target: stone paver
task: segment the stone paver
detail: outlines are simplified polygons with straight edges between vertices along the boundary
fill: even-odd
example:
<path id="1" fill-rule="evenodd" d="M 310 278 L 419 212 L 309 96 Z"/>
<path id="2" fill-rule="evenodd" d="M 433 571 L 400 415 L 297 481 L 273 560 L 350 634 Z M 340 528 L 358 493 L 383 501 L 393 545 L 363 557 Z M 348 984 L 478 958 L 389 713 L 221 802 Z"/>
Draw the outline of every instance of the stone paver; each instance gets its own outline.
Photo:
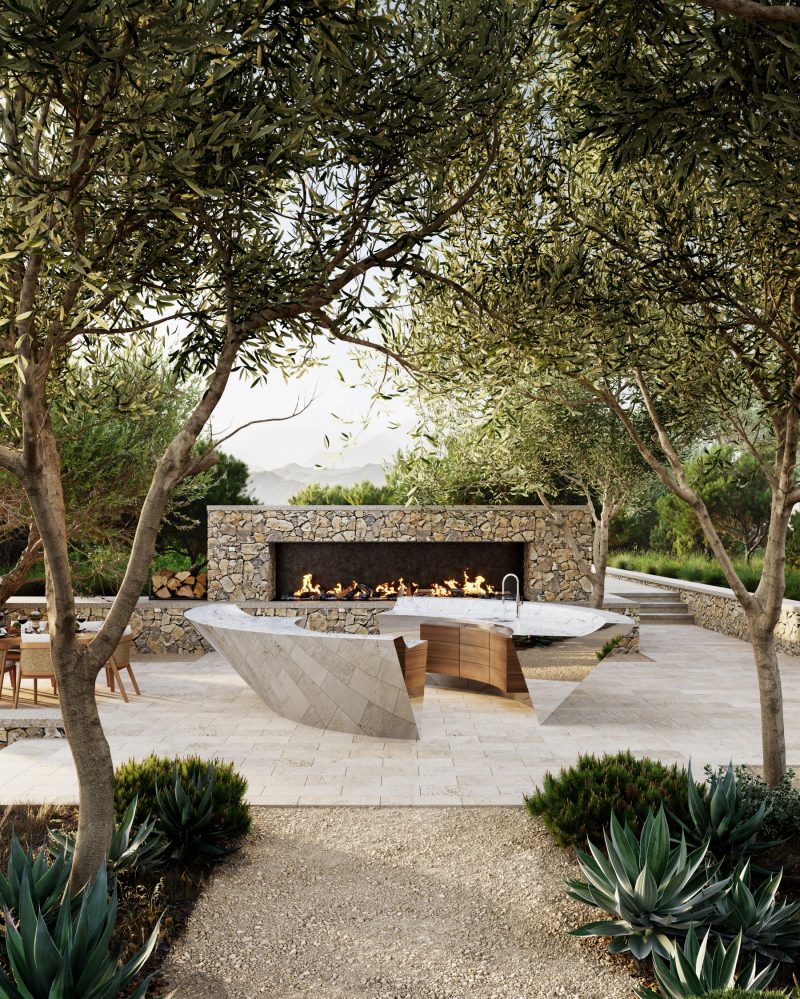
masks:
<path id="1" fill-rule="evenodd" d="M 100 709 L 116 763 L 150 753 L 215 755 L 233 762 L 249 780 L 249 799 L 255 804 L 513 805 L 550 770 L 572 763 L 581 751 L 603 752 L 629 748 L 635 753 L 685 763 L 691 755 L 698 772 L 705 762 L 761 762 L 756 679 L 748 644 L 691 626 L 644 626 L 641 650 L 651 662 L 615 657 L 603 662 L 580 684 L 528 680 L 537 713 L 502 698 L 429 685 L 418 721 L 421 740 L 408 742 L 321 731 L 275 716 L 220 657 L 213 653 L 195 661 L 139 662 L 135 667 L 144 695 L 127 705 L 103 692 Z M 0 752 L 0 801 L 75 801 L 76 784 L 68 745 L 62 740 L 25 739 Z M 800 733 L 796 722 L 800 705 L 800 660 L 782 655 L 789 760 L 800 761 Z M 0 726 L 12 712 L 6 698 L 0 706 Z M 35 716 L 35 709 L 26 704 L 25 717 Z"/>

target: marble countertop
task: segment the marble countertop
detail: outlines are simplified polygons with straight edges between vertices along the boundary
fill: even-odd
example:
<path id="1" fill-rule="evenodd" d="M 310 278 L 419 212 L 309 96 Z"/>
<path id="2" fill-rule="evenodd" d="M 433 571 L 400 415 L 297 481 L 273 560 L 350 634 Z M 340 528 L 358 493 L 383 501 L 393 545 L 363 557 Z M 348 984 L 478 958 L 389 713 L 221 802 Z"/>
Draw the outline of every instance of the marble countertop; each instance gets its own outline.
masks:
<path id="1" fill-rule="evenodd" d="M 304 628 L 305 622 L 302 617 L 274 616 L 256 616 L 245 612 L 235 605 L 219 602 L 211 602 L 186 611 L 184 615 L 187 619 L 210 627 L 268 634 L 298 634 L 317 638 L 346 639 L 361 639 L 368 638 L 384 640 L 391 640 L 389 636 L 356 634 L 343 632 L 317 631 Z"/>
<path id="2" fill-rule="evenodd" d="M 590 634 L 607 624 L 632 624 L 631 618 L 611 611 L 597 610 L 563 603 L 523 601 L 517 614 L 515 602 L 511 600 L 413 596 L 397 598 L 393 609 L 382 614 L 380 619 L 389 624 L 392 618 L 432 618 L 503 625 L 511 630 L 512 634 L 523 636 L 576 637 Z"/>

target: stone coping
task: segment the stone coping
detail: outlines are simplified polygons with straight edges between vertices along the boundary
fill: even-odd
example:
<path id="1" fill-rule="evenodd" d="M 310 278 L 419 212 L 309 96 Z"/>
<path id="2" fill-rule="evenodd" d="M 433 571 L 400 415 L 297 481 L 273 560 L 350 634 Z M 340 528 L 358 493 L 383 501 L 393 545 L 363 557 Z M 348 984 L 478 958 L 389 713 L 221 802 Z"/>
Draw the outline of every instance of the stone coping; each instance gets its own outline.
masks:
<path id="1" fill-rule="evenodd" d="M 192 600 L 182 599 L 166 600 L 152 599 L 144 596 L 137 599 L 137 608 L 146 607 L 162 607 L 185 608 L 205 604 L 205 600 Z M 75 596 L 75 606 L 91 605 L 110 608 L 115 598 L 114 596 Z M 47 599 L 43 596 L 14 596 L 7 599 L 5 605 L 24 606 L 36 605 L 44 606 Z"/>
<path id="2" fill-rule="evenodd" d="M 334 631 L 322 632 L 307 628 L 305 619 L 301 616 L 285 617 L 251 615 L 244 613 L 238 605 L 230 603 L 213 602 L 186 612 L 185 617 L 191 622 L 220 629 L 230 629 L 241 632 L 252 632 L 266 634 L 301 635 L 311 637 L 315 640 L 369 640 L 386 642 L 393 641 L 392 637 L 379 634 L 357 634 Z"/>
<path id="3" fill-rule="evenodd" d="M 490 512 L 517 511 L 529 512 L 546 511 L 545 507 L 539 504 L 513 505 L 467 504 L 427 505 L 386 505 L 382 504 L 344 505 L 301 505 L 279 504 L 261 504 L 257 505 L 208 505 L 207 511 L 252 511 L 257 512 L 270 511 L 333 510 L 351 513 L 356 510 L 373 510 L 404 511 L 412 514 L 427 511 L 461 511 Z M 586 512 L 586 506 L 576 504 L 553 505 L 553 509 Z"/>
<path id="4" fill-rule="evenodd" d="M 698 582 L 640 572 L 609 567 L 608 574 L 621 578 L 661 587 L 665 587 L 688 591 L 724 599 L 729 599 L 738 602 L 737 598 L 730 588 L 717 586 Z M 786 598 L 782 604 L 786 608 L 800 613 L 800 601 Z"/>
<path id="5" fill-rule="evenodd" d="M 514 601 L 501 601 L 497 599 L 480 600 L 446 597 L 410 597 L 398 598 L 393 610 L 381 615 L 379 625 L 391 627 L 392 620 L 418 619 L 422 620 L 467 621 L 499 625 L 510 630 L 513 635 L 525 636 L 574 637 L 590 634 L 609 624 L 633 626 L 632 618 L 617 613 L 564 603 L 523 601 L 517 615 Z"/>

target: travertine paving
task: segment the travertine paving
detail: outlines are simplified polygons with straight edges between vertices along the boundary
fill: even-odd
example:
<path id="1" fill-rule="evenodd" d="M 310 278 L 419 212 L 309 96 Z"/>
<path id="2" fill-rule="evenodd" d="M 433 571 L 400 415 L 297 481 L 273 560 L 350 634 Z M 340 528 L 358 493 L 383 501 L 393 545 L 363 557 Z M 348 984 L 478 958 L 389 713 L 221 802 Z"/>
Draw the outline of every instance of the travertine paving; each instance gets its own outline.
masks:
<path id="1" fill-rule="evenodd" d="M 324 732 L 276 717 L 219 656 L 209 655 L 195 661 L 140 662 L 135 667 L 144 695 L 127 705 L 103 692 L 100 711 L 116 761 L 156 753 L 216 755 L 235 762 L 250 782 L 249 799 L 256 804 L 514 805 L 548 771 L 573 762 L 580 752 L 630 750 L 683 764 L 691 755 L 698 770 L 704 762 L 760 762 L 759 716 L 755 675 L 749 644 L 691 626 L 644 626 L 641 639 L 645 661 L 615 657 L 603 662 L 580 684 L 528 680 L 536 712 L 499 697 L 429 685 L 418 721 L 421 740 L 410 742 Z M 0 801 L 73 801 L 77 794 L 68 744 L 59 740 L 25 739 L 0 752 Z M 782 655 L 789 760 L 800 761 L 800 659 Z M 6 699 L 0 705 L 0 726 L 11 711 Z M 36 710 L 26 705 L 26 718 Z"/>

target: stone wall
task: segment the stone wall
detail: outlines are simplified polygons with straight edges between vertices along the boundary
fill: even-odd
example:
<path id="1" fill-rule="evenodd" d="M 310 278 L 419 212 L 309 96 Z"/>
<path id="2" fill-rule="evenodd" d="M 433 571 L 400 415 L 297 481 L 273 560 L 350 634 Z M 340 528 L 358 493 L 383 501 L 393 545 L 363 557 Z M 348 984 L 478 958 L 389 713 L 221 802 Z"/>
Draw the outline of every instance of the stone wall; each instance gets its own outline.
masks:
<path id="1" fill-rule="evenodd" d="M 198 601 L 159 601 L 140 598 L 130 621 L 135 647 L 140 653 L 148 655 L 169 654 L 183 655 L 212 651 L 184 615 L 185 610 L 197 605 Z M 110 608 L 111 598 L 78 598 L 76 605 L 78 613 L 82 613 L 90 620 L 104 620 Z M 44 611 L 45 607 L 44 598 L 26 597 L 13 597 L 8 602 L 7 607 L 13 612 L 24 608 L 29 612 L 35 608 Z"/>
<path id="2" fill-rule="evenodd" d="M 136 649 L 143 655 L 194 655 L 213 651 L 184 615 L 185 611 L 198 605 L 199 601 L 158 601 L 141 598 L 130 621 Z M 390 608 L 386 603 L 320 603 L 311 601 L 303 604 L 287 604 L 283 602 L 252 602 L 239 605 L 249 613 L 267 616 L 299 616 L 307 619 L 307 626 L 312 630 L 378 634 L 376 619 L 379 613 Z M 89 598 L 77 602 L 77 609 L 91 620 L 104 620 L 111 602 L 102 598 Z M 44 598 L 13 598 L 8 602 L 12 611 L 25 609 L 29 612 L 36 608 L 44 610 Z"/>
<path id="3" fill-rule="evenodd" d="M 749 630 L 743 610 L 730 589 L 625 570 L 610 569 L 608 574 L 661 589 L 675 591 L 693 614 L 697 625 L 710 630 L 746 641 L 750 640 Z M 785 600 L 779 621 L 775 631 L 776 645 L 779 651 L 800 657 L 800 601 Z"/>
<path id="4" fill-rule="evenodd" d="M 481 506 L 425 507 L 286 507 L 212 506 L 208 508 L 208 600 L 269 601 L 275 598 L 275 544 L 285 542 L 321 541 L 360 542 L 376 541 L 417 542 L 523 542 L 525 546 L 524 596 L 528 599 L 586 602 L 591 585 L 579 570 L 565 535 L 542 506 L 493 507 Z M 585 507 L 558 507 L 560 513 L 572 526 L 583 554 L 590 560 L 592 528 L 590 516 Z"/>
<path id="5" fill-rule="evenodd" d="M 0 719 L 0 749 L 21 739 L 32 738 L 65 738 L 63 725 L 60 716 L 51 718 L 40 718 L 20 719 L 5 717 Z"/>

